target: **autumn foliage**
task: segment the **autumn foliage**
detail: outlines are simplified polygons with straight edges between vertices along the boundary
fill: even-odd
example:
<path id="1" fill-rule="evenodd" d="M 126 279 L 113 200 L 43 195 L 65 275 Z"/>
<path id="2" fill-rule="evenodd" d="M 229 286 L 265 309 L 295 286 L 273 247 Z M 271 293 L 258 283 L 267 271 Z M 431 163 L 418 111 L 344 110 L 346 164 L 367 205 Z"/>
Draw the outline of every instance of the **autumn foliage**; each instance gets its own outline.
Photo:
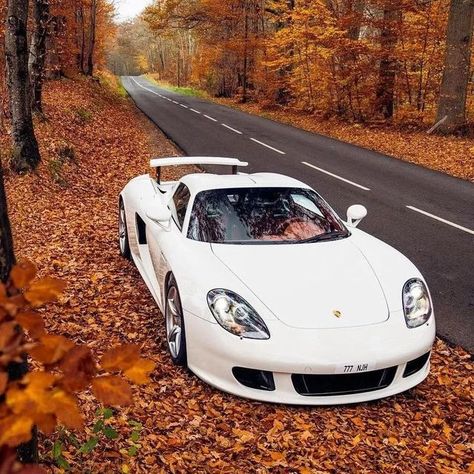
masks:
<path id="1" fill-rule="evenodd" d="M 47 435 L 51 435 L 59 424 L 75 431 L 83 429 L 84 421 L 77 400 L 77 393 L 91 388 L 97 400 L 107 405 L 126 406 L 132 403 L 132 390 L 127 379 L 137 384 L 149 383 L 149 375 L 155 367 L 155 363 L 140 357 L 139 347 L 132 344 L 123 345 L 105 352 L 98 363 L 87 345 L 79 345 L 60 335 L 51 335 L 46 332 L 42 316 L 36 309 L 59 298 L 65 287 L 64 281 L 48 277 L 37 279 L 35 265 L 25 262 L 12 268 L 9 282 L 0 286 L 0 449 L 14 448 L 30 440 L 34 426 Z M 19 380 L 11 380 L 12 364 L 21 364 L 27 353 L 42 369 L 31 372 Z"/>
<path id="2" fill-rule="evenodd" d="M 268 106 L 286 106 L 327 117 L 334 116 L 357 122 L 394 119 L 404 124 L 432 123 L 435 118 L 444 66 L 449 0 L 416 1 L 403 0 L 233 0 L 224 2 L 217 0 L 159 0 L 148 7 L 142 18 L 119 27 L 119 35 L 112 50 L 110 66 L 121 74 L 156 73 L 160 79 L 179 85 L 193 85 L 219 97 L 237 97 L 244 102 L 254 100 Z M 468 107 L 474 113 L 473 91 L 471 82 Z"/>

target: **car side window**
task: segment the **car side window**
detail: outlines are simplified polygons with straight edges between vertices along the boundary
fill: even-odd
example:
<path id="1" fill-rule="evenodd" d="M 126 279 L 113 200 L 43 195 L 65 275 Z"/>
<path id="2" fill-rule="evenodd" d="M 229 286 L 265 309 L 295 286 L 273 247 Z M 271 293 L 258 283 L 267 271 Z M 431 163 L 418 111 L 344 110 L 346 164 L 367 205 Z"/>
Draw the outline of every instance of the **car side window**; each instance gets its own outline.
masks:
<path id="1" fill-rule="evenodd" d="M 177 226 L 181 229 L 183 225 L 186 213 L 190 198 L 190 193 L 188 188 L 182 183 L 180 183 L 177 188 L 169 205 L 173 218 Z"/>

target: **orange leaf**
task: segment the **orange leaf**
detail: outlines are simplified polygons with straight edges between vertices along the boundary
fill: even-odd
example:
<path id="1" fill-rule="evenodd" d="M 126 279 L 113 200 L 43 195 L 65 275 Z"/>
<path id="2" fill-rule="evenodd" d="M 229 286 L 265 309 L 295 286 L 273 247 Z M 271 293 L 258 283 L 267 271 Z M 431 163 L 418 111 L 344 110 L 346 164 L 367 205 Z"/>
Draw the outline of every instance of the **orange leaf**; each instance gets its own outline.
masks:
<path id="1" fill-rule="evenodd" d="M 18 264 L 12 268 L 10 275 L 12 281 L 16 288 L 21 289 L 26 288 L 35 277 L 37 272 L 35 265 L 30 262 L 26 261 Z"/>
<path id="2" fill-rule="evenodd" d="M 25 293 L 26 300 L 30 302 L 32 306 L 37 307 L 49 302 L 56 301 L 63 292 L 66 285 L 62 280 L 47 277 L 33 282 Z"/>
<path id="3" fill-rule="evenodd" d="M 254 434 L 250 432 L 245 430 L 241 430 L 237 428 L 233 428 L 232 433 L 233 431 L 234 436 L 238 437 L 242 443 L 246 443 L 255 438 Z"/>
<path id="4" fill-rule="evenodd" d="M 93 393 L 99 401 L 106 405 L 123 406 L 131 404 L 132 400 L 132 393 L 130 385 L 123 379 L 117 376 L 103 376 L 93 380 L 92 385 Z"/>
<path id="5" fill-rule="evenodd" d="M 64 391 L 60 389 L 55 391 L 52 397 L 52 402 L 54 406 L 54 412 L 60 422 L 68 428 L 79 430 L 83 428 L 83 418 L 80 412 L 75 398 Z"/>
<path id="6" fill-rule="evenodd" d="M 43 319 L 40 314 L 30 311 L 28 312 L 18 313 L 15 318 L 19 325 L 23 327 L 24 330 L 28 331 L 32 338 L 36 339 L 45 334 L 44 325 Z"/>
<path id="7" fill-rule="evenodd" d="M 149 374 L 155 369 L 156 365 L 153 361 L 146 359 L 141 358 L 135 362 L 133 366 L 128 369 L 124 372 L 124 375 L 133 382 L 140 385 L 146 384 L 150 382 Z"/>
<path id="8" fill-rule="evenodd" d="M 0 372 L 0 396 L 3 395 L 6 389 L 8 382 L 8 374 L 5 372 Z"/>
<path id="9" fill-rule="evenodd" d="M 67 352 L 74 347 L 74 343 L 62 336 L 50 335 L 42 336 L 39 343 L 29 350 L 29 354 L 36 360 L 44 364 L 53 364 L 61 360 Z"/>
<path id="10" fill-rule="evenodd" d="M 21 341 L 22 337 L 22 333 L 18 329 L 17 323 L 13 321 L 1 323 L 0 326 L 0 352 L 7 353 L 20 346 Z"/>
<path id="11" fill-rule="evenodd" d="M 64 372 L 64 377 L 60 384 L 69 392 L 77 392 L 86 388 L 90 383 L 96 372 L 96 366 L 90 349 L 86 346 L 77 346 L 73 348 L 66 354 L 61 362 L 60 369 Z"/>
<path id="12" fill-rule="evenodd" d="M 35 413 L 34 420 L 35 424 L 42 433 L 49 436 L 55 431 L 57 424 L 55 415 L 50 414 Z"/>
<path id="13" fill-rule="evenodd" d="M 20 384 L 15 384 L 7 391 L 6 398 L 6 403 L 13 412 L 18 415 L 27 415 L 33 418 L 38 413 L 52 413 L 53 409 L 51 401 L 52 391 L 51 389 L 57 377 L 51 373 L 45 372 L 33 372 L 24 377 Z"/>
<path id="14" fill-rule="evenodd" d="M 140 358 L 140 351 L 138 346 L 133 344 L 125 344 L 112 349 L 108 351 L 102 356 L 101 363 L 103 369 L 108 371 L 113 370 L 126 370 L 133 366 Z"/>
<path id="15" fill-rule="evenodd" d="M 12 447 L 16 447 L 30 440 L 32 435 L 33 420 L 27 416 L 17 415 L 11 415 L 0 420 L 0 446 L 5 445 Z"/>
<path id="16" fill-rule="evenodd" d="M 271 450 L 270 455 L 273 461 L 277 461 L 281 460 L 286 456 L 283 453 L 274 451 L 272 451 Z"/>

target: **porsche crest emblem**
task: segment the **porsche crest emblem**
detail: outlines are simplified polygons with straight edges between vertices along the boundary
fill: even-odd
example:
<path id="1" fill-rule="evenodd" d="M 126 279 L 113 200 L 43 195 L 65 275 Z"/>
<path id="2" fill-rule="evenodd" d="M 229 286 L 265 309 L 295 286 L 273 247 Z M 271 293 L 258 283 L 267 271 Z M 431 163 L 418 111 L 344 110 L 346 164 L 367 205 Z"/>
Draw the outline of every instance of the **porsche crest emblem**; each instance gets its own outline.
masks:
<path id="1" fill-rule="evenodd" d="M 341 318 L 342 316 L 342 315 L 341 311 L 337 310 L 333 310 L 333 315 L 337 318 Z"/>

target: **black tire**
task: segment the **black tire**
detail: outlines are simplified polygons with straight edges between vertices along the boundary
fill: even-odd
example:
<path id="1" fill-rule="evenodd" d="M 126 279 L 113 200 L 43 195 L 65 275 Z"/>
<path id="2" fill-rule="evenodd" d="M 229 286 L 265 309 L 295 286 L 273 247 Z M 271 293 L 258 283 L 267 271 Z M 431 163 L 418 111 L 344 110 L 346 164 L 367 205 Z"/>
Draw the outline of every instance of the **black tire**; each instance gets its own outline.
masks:
<path id="1" fill-rule="evenodd" d="M 129 243 L 128 233 L 126 219 L 124 203 L 122 198 L 120 198 L 119 205 L 119 226 L 118 230 L 119 236 L 119 248 L 121 256 L 128 260 L 131 260 L 131 253 Z"/>
<path id="2" fill-rule="evenodd" d="M 172 275 L 167 287 L 165 306 L 165 332 L 168 351 L 174 364 L 183 367 L 187 367 L 187 361 L 186 338 L 185 325 L 179 292 L 176 282 Z M 179 335 L 172 331 L 171 319 L 177 323 L 176 317 L 180 319 L 180 328 Z M 172 300 L 177 314 L 172 309 Z"/>

